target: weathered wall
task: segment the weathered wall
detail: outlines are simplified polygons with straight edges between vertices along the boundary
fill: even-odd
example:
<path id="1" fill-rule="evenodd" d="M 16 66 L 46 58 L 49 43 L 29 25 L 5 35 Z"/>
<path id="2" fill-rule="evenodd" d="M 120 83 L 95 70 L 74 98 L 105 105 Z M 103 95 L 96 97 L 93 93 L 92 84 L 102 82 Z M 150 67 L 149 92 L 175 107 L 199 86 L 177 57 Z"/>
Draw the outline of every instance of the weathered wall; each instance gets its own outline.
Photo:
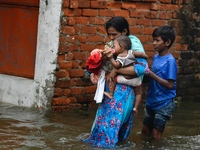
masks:
<path id="1" fill-rule="evenodd" d="M 0 100 L 5 102 L 10 103 L 21 106 L 34 107 L 43 107 L 50 108 L 54 90 L 55 77 L 54 73 L 57 65 L 57 53 L 59 41 L 59 30 L 60 24 L 61 6 L 62 0 L 47 0 L 49 1 L 44 0 L 40 0 L 39 9 L 38 29 L 37 36 L 37 43 L 35 63 L 34 79 L 31 79 L 9 75 L 0 74 Z M 22 17 L 17 13 L 13 14 L 12 13 L 12 17 Z M 0 3 L 3 4 L 4 2 L 10 0 L 0 0 Z M 11 5 L 10 5 L 11 9 L 16 9 Z M 28 26 L 25 23 L 24 27 Z M 0 32 L 0 39 L 2 38 Z M 27 6 L 25 9 L 29 9 Z M 21 22 L 21 23 L 23 27 L 23 22 Z M 7 40 L 11 42 L 13 40 Z M 15 52 L 15 49 L 11 50 Z M 10 26 L 12 25 L 7 25 Z"/>
<path id="2" fill-rule="evenodd" d="M 197 25 L 198 35 L 195 34 L 194 41 L 189 42 L 184 34 L 188 26 L 185 22 L 186 21 L 184 11 L 190 3 L 190 0 L 184 2 L 181 0 L 147 0 L 143 1 L 139 0 L 122 1 L 106 0 L 63 0 L 62 10 L 63 12 L 61 19 L 60 40 L 58 58 L 58 65 L 56 71 L 56 77 L 57 77 L 52 105 L 53 110 L 58 111 L 64 110 L 70 108 L 79 108 L 86 104 L 93 104 L 94 102 L 93 98 L 97 86 L 91 84 L 90 79 L 85 74 L 85 63 L 90 51 L 96 48 L 102 48 L 107 40 L 104 24 L 107 20 L 114 16 L 124 16 L 128 21 L 130 25 L 131 34 L 136 35 L 142 42 L 146 52 L 150 59 L 148 60 L 150 67 L 152 58 L 155 53 L 151 41 L 152 43 L 151 33 L 157 26 L 166 25 L 170 25 L 175 28 L 177 35 L 176 41 L 170 50 L 176 59 L 179 65 L 178 88 L 178 99 L 194 99 L 199 98 L 200 94 L 198 93 L 200 86 L 199 52 L 199 48 L 195 49 L 191 49 L 191 42 L 200 44 L 199 35 L 199 24 Z M 194 20 L 198 20 L 197 15 L 193 13 Z M 145 90 L 144 92 L 144 98 L 145 96 Z M 197 44 L 194 46 L 198 47 Z"/>

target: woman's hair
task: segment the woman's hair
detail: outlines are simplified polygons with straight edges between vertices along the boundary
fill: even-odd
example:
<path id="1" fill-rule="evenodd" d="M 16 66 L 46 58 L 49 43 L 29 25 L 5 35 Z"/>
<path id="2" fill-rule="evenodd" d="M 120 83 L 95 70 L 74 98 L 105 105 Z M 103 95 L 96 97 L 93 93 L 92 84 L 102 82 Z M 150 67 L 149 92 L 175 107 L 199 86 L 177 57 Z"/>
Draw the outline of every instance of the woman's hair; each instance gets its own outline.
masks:
<path id="1" fill-rule="evenodd" d="M 174 27 L 168 26 L 162 26 L 157 28 L 153 31 L 152 35 L 153 37 L 157 37 L 160 36 L 163 41 L 166 42 L 168 40 L 172 41 L 171 42 L 169 46 L 167 47 L 170 48 L 174 41 L 176 36 L 175 33 L 174 29 L 172 28 Z"/>
<path id="2" fill-rule="evenodd" d="M 127 31 L 126 35 L 128 36 L 130 34 L 129 25 L 127 21 L 124 17 L 118 16 L 116 16 L 112 18 L 105 24 L 106 31 L 108 31 L 108 28 L 112 27 L 116 29 L 116 31 L 120 32 L 121 34 L 124 30 L 125 28 Z"/>
<path id="3" fill-rule="evenodd" d="M 123 45 L 125 49 L 130 50 L 132 45 L 131 41 L 129 37 L 124 35 L 122 35 L 120 36 L 115 39 L 119 44 L 119 45 Z"/>

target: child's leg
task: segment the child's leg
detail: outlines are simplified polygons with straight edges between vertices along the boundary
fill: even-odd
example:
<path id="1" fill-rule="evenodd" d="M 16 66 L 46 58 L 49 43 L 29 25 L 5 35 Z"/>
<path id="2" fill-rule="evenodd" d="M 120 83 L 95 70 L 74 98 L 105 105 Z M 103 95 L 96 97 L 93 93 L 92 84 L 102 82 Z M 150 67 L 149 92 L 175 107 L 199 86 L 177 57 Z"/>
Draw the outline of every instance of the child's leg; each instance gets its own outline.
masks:
<path id="1" fill-rule="evenodd" d="M 116 73 L 113 68 L 109 75 L 107 79 L 108 83 L 109 92 L 105 92 L 103 93 L 111 99 L 113 95 L 116 83 L 115 80 Z"/>

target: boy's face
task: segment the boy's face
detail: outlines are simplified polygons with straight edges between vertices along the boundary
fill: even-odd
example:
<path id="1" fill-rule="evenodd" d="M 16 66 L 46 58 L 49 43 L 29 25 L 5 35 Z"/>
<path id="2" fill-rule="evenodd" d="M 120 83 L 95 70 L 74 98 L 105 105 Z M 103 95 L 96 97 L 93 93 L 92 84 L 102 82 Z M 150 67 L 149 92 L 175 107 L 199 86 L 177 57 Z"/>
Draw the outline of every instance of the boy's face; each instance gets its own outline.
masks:
<path id="1" fill-rule="evenodd" d="M 160 52 L 168 49 L 167 45 L 168 47 L 168 42 L 164 42 L 160 36 L 156 37 L 153 37 L 153 43 L 155 51 Z"/>

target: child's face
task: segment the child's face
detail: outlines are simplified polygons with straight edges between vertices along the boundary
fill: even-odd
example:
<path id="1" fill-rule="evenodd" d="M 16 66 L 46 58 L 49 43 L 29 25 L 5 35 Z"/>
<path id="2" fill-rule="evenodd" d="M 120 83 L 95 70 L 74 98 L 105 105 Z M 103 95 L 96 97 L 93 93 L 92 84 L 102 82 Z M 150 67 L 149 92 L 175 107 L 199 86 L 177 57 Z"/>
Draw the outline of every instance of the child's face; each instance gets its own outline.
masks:
<path id="1" fill-rule="evenodd" d="M 155 51 L 160 52 L 169 48 L 167 46 L 166 43 L 167 42 L 164 42 L 160 36 L 156 37 L 153 37 L 153 43 Z"/>
<path id="2" fill-rule="evenodd" d="M 113 45 L 115 46 L 113 47 L 115 50 L 115 52 L 117 55 L 122 52 L 122 48 L 117 41 L 118 40 L 114 40 Z"/>

